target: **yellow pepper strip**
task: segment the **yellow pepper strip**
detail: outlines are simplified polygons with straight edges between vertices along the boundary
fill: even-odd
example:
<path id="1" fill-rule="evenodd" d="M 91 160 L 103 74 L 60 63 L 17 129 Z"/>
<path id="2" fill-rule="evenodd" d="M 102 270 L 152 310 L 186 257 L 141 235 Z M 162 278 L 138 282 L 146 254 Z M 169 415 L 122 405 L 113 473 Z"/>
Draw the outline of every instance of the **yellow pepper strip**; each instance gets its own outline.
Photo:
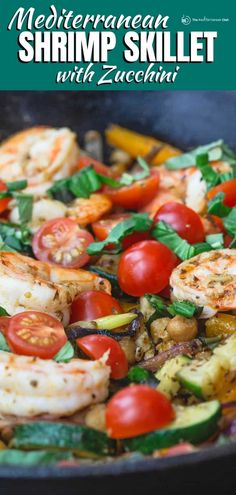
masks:
<path id="1" fill-rule="evenodd" d="M 151 165 L 159 165 L 163 163 L 168 159 L 172 157 L 176 156 L 182 153 L 180 150 L 168 144 L 154 138 L 147 136 L 142 135 L 133 131 L 126 129 L 116 125 L 111 125 L 106 131 L 106 139 L 109 144 L 125 151 L 132 157 L 135 158 L 138 156 L 144 156 L 149 155 L 152 151 L 154 147 L 157 148 L 157 153 L 151 161 Z"/>
<path id="2" fill-rule="evenodd" d="M 218 336 L 222 335 L 223 336 L 228 336 L 234 334 L 236 331 L 236 316 L 224 313 L 218 313 L 217 315 L 213 317 L 206 321 L 206 336 L 209 338 Z"/>
<path id="3" fill-rule="evenodd" d="M 236 379 L 235 375 L 230 374 L 227 376 L 225 376 L 222 386 L 218 392 L 213 398 L 218 400 L 222 403 L 228 403 L 226 402 L 236 401 Z M 232 409 L 228 408 L 224 410 L 223 411 L 224 414 L 228 414 L 231 410 Z"/>

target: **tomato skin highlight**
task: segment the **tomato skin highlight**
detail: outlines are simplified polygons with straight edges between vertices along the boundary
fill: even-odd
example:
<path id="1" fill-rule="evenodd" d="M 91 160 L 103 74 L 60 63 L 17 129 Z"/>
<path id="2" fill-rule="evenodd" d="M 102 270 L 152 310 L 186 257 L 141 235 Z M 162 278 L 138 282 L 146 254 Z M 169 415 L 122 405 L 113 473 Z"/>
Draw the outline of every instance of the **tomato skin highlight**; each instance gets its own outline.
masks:
<path id="1" fill-rule="evenodd" d="M 92 235 L 84 229 L 80 229 L 75 221 L 69 218 L 57 218 L 44 223 L 35 234 L 33 238 L 32 247 L 35 256 L 38 260 L 55 264 L 67 268 L 80 268 L 89 262 L 90 258 L 87 252 L 88 245 L 95 241 Z"/>
<path id="2" fill-rule="evenodd" d="M 118 266 L 118 281 L 121 288 L 127 294 L 138 297 L 142 296 L 146 293 L 158 293 L 164 289 L 168 284 L 171 273 L 174 268 L 177 264 L 178 260 L 174 253 L 169 248 L 157 241 L 153 240 L 147 240 L 135 244 L 125 251 L 121 256 Z"/>
<path id="3" fill-rule="evenodd" d="M 93 232 L 96 238 L 100 241 L 104 241 L 115 226 L 127 219 L 130 218 L 131 215 L 127 213 L 122 214 L 118 213 L 119 214 L 113 214 L 108 217 L 95 222 L 91 225 Z M 130 234 L 123 239 L 122 244 L 122 248 L 125 250 L 133 244 L 140 241 L 150 239 L 150 232 L 135 232 Z M 106 246 L 106 249 L 113 249 L 114 246 L 111 244 Z"/>
<path id="4" fill-rule="evenodd" d="M 132 184 L 128 186 L 124 186 L 117 189 L 109 187 L 108 186 L 104 188 L 104 192 L 110 199 L 114 205 L 137 210 L 145 205 L 153 199 L 157 192 L 160 180 L 159 175 L 157 171 L 152 170 L 149 177 L 142 180 L 137 181 Z"/>
<path id="5" fill-rule="evenodd" d="M 188 207 L 183 204 L 179 203 L 173 201 L 166 203 L 159 209 L 154 217 L 154 224 L 158 223 L 159 221 L 163 221 L 169 224 L 179 235 L 181 237 L 186 240 L 191 244 L 203 242 L 205 240 L 204 229 L 203 224 L 199 215 L 194 211 Z"/>
<path id="6" fill-rule="evenodd" d="M 0 214 L 6 210 L 11 200 L 11 198 L 4 198 L 0 199 Z M 0 192 L 3 192 L 7 190 L 7 187 L 5 183 L 0 179 Z"/>
<path id="7" fill-rule="evenodd" d="M 85 321 L 94 320 L 101 317 L 110 315 L 118 313 L 122 313 L 122 308 L 118 301 L 110 295 L 101 291 L 92 290 L 83 292 L 73 300 L 71 307 L 71 311 L 70 324 L 79 321 Z"/>
<path id="8" fill-rule="evenodd" d="M 110 177 L 112 176 L 111 172 L 107 166 L 91 157 L 90 157 L 86 155 L 81 155 L 78 160 L 76 167 L 78 171 L 82 170 L 82 169 L 91 165 L 93 166 L 95 171 L 100 174 Z"/>
<path id="9" fill-rule="evenodd" d="M 223 202 L 226 205 L 230 207 L 234 207 L 236 204 L 236 179 L 232 179 L 216 186 L 209 190 L 207 194 L 207 197 L 210 201 L 218 192 L 223 192 L 225 195 Z"/>
<path id="10" fill-rule="evenodd" d="M 111 367 L 111 377 L 114 379 L 120 379 L 125 377 L 128 371 L 128 362 L 125 354 L 119 343 L 110 337 L 96 334 L 93 334 L 77 339 L 76 342 L 81 351 L 85 353 L 88 356 L 93 359 L 98 359 L 102 357 L 106 351 L 110 350 L 106 364 Z"/>
<path id="11" fill-rule="evenodd" d="M 112 397 L 107 406 L 106 411 L 106 425 L 109 437 L 116 439 L 121 439 L 130 438 L 150 432 L 168 425 L 175 418 L 175 412 L 169 400 L 160 392 L 146 385 L 132 385 L 121 390 Z"/>
<path id="12" fill-rule="evenodd" d="M 17 354 L 39 357 L 43 359 L 52 359 L 63 346 L 68 341 L 62 324 L 60 321 L 48 314 L 35 311 L 26 311 L 17 314 L 11 317 L 9 325 L 6 331 L 6 338 L 11 350 Z"/>

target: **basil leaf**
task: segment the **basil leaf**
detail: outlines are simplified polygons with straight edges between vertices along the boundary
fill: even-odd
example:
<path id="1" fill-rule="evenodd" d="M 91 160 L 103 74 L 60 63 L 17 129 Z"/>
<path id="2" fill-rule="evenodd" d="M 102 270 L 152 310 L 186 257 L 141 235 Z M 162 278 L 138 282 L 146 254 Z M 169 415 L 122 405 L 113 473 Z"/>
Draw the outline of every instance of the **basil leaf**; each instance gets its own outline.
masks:
<path id="1" fill-rule="evenodd" d="M 0 316 L 9 316 L 8 312 L 2 307 L 0 305 Z"/>
<path id="2" fill-rule="evenodd" d="M 19 218 L 22 223 L 26 223 L 31 221 L 32 217 L 33 205 L 33 196 L 31 195 L 21 194 L 17 193 L 16 195 L 15 193 L 16 204 L 18 208 L 19 212 Z"/>
<path id="3" fill-rule="evenodd" d="M 68 341 L 53 358 L 56 362 L 67 362 L 71 360 L 74 356 L 74 349 L 71 343 Z"/>
<path id="4" fill-rule="evenodd" d="M 222 233 L 217 233 L 215 234 L 207 235 L 206 238 L 206 242 L 214 249 L 220 249 L 224 248 L 224 238 Z"/>
<path id="5" fill-rule="evenodd" d="M 165 167 L 170 170 L 186 168 L 196 165 L 196 160 L 197 156 L 206 153 L 208 153 L 209 162 L 210 161 L 218 160 L 222 158 L 224 146 L 223 140 L 218 140 L 218 141 L 210 143 L 206 145 L 198 147 L 188 152 L 169 159 L 165 162 Z"/>
<path id="6" fill-rule="evenodd" d="M 186 240 L 182 239 L 176 232 L 176 231 L 165 222 L 159 221 L 154 228 L 151 234 L 158 240 L 172 250 L 181 260 L 185 260 L 190 258 L 195 255 L 194 246 L 189 244 Z"/>
<path id="7" fill-rule="evenodd" d="M 157 379 L 153 373 L 138 366 L 134 366 L 129 369 L 126 379 L 127 378 L 130 383 L 145 384 L 150 386 L 156 388 L 159 383 L 159 380 Z"/>
<path id="8" fill-rule="evenodd" d="M 165 303 L 161 297 L 159 296 L 154 295 L 150 294 L 145 294 L 145 296 L 144 296 L 148 301 L 151 306 L 155 309 L 155 312 L 157 315 L 155 319 L 158 317 L 163 317 L 168 315 L 167 307 Z"/>
<path id="9" fill-rule="evenodd" d="M 227 231 L 231 236 L 235 236 L 236 234 L 236 207 L 233 207 L 228 214 L 223 220 L 224 226 Z"/>
<path id="10" fill-rule="evenodd" d="M 98 175 L 95 171 L 92 165 L 83 169 L 78 173 L 72 176 L 71 177 L 68 182 L 68 186 L 69 190 L 75 197 L 88 198 L 90 197 L 91 193 L 95 192 L 101 188 L 101 181 Z"/>
<path id="11" fill-rule="evenodd" d="M 1 331 L 1 327 L 0 329 L 0 351 L 2 351 L 11 352 L 11 351 L 4 336 Z"/>
<path id="12" fill-rule="evenodd" d="M 205 154 L 197 155 L 196 160 L 196 165 L 199 170 L 200 170 L 201 174 L 207 185 L 208 190 L 213 187 L 220 183 L 220 176 L 209 164 L 208 153 L 203 153 Z"/>
<path id="13" fill-rule="evenodd" d="M 11 251 L 16 251 L 32 256 L 31 238 L 31 234 L 29 230 L 26 226 L 22 225 L 17 225 L 9 223 L 4 222 L 0 222 L 0 250 Z"/>
<path id="14" fill-rule="evenodd" d="M 175 301 L 175 302 L 168 306 L 168 312 L 173 316 L 178 315 L 182 316 L 186 318 L 192 318 L 195 314 L 199 313 L 199 309 L 196 305 L 189 301 Z"/>
<path id="15" fill-rule="evenodd" d="M 223 192 L 219 192 L 209 201 L 208 206 L 208 213 L 222 218 L 228 215 L 228 214 L 231 210 L 232 209 L 223 203 L 223 202 L 225 195 Z"/>
<path id="16" fill-rule="evenodd" d="M 109 250 L 109 254 L 113 254 L 120 252 L 122 249 L 121 241 L 128 235 L 136 231 L 143 232 L 148 231 L 152 225 L 152 221 L 147 214 L 143 213 L 139 213 L 131 215 L 131 217 L 118 224 L 112 229 L 107 237 L 104 241 L 92 243 L 88 246 L 87 251 L 89 255 L 93 255 L 101 253 L 108 244 L 114 244 L 115 246 L 114 250 Z"/>
<path id="17" fill-rule="evenodd" d="M 13 192 L 18 190 L 22 190 L 26 188 L 28 184 L 28 181 L 26 180 L 18 180 L 20 181 L 7 182 L 6 184 L 8 191 Z"/>

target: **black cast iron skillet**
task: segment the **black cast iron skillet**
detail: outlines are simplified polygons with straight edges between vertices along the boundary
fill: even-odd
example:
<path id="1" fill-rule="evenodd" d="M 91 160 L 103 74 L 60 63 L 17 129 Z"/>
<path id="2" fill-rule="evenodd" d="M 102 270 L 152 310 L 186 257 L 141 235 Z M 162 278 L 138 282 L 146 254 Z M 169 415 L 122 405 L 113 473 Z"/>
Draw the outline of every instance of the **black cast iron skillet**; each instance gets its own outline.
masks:
<path id="1" fill-rule="evenodd" d="M 222 138 L 236 151 L 236 91 L 212 92 L 193 91 L 181 92 L 128 92 L 0 92 L 0 139 L 7 137 L 11 133 L 34 125 L 43 124 L 55 126 L 69 126 L 78 133 L 80 141 L 85 131 L 92 129 L 103 130 L 109 123 L 114 122 L 138 131 L 159 137 L 185 150 L 191 147 Z M 221 492 L 226 495 L 235 493 L 236 485 L 235 467 L 236 463 L 236 444 L 204 449 L 196 453 L 177 457 L 158 459 L 144 459 L 136 456 L 130 462 L 117 460 L 111 463 L 73 467 L 45 467 L 41 466 L 28 468 L 0 466 L 0 494 L 65 495 L 86 494 L 107 495 L 131 492 L 138 495 L 163 495 L 190 493 L 212 494 Z"/>

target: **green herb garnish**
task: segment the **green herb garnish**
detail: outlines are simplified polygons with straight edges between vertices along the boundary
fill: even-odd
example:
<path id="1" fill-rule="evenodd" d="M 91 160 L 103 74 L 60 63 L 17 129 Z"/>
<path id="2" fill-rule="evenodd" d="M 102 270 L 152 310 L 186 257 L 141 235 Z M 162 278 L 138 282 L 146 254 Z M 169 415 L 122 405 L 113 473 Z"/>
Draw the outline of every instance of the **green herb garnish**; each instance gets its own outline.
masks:
<path id="1" fill-rule="evenodd" d="M 159 381 L 155 376 L 153 373 L 138 366 L 134 366 L 129 369 L 126 379 L 127 378 L 128 382 L 140 384 L 145 384 L 150 386 L 156 388 L 159 382 Z"/>
<path id="2" fill-rule="evenodd" d="M 100 242 L 91 243 L 87 249 L 88 255 L 93 255 L 101 253 L 105 248 L 109 244 L 113 244 L 114 248 L 108 251 L 111 255 L 111 253 L 115 254 L 120 252 L 122 249 L 121 241 L 128 235 L 136 231 L 143 232 L 150 230 L 152 225 L 152 221 L 147 214 L 143 213 L 138 213 L 131 216 L 131 217 L 118 224 L 112 229 L 107 237 L 104 241 Z"/>
<path id="3" fill-rule="evenodd" d="M 220 183 L 220 175 L 213 169 L 209 163 L 208 153 L 203 153 L 205 154 L 197 155 L 196 160 L 196 164 L 197 168 L 201 171 L 202 176 L 205 181 L 207 185 L 208 190 Z"/>
<path id="4" fill-rule="evenodd" d="M 32 252 L 31 241 L 32 238 L 30 230 L 24 225 L 18 225 L 4 222 L 0 222 L 0 251 L 16 251 L 27 255 L 32 256 Z"/>
<path id="5" fill-rule="evenodd" d="M 208 153 L 209 161 L 217 160 L 221 159 L 223 154 L 224 144 L 223 140 L 218 140 L 218 141 L 210 143 L 206 145 L 198 147 L 188 152 L 169 159 L 165 162 L 166 169 L 173 170 L 186 168 L 197 165 L 196 161 L 197 156 L 203 154 Z"/>
<path id="6" fill-rule="evenodd" d="M 1 327 L 0 329 L 0 351 L 2 351 L 11 352 L 11 351 L 4 336 L 1 331 Z"/>
<path id="7" fill-rule="evenodd" d="M 74 356 L 74 349 L 71 343 L 68 341 L 53 358 L 56 362 L 67 362 L 71 360 Z"/>
<path id="8" fill-rule="evenodd" d="M 151 317 L 154 316 L 153 320 L 150 323 L 150 317 L 148 321 L 149 326 L 155 319 L 171 315 L 172 316 L 179 315 L 183 316 L 187 318 L 192 318 L 195 314 L 199 315 L 202 310 L 202 308 L 197 307 L 195 304 L 189 301 L 176 301 L 171 304 L 166 304 L 163 299 L 159 296 L 154 295 L 150 294 L 145 294 L 145 297 L 148 301 L 155 311 Z"/>

